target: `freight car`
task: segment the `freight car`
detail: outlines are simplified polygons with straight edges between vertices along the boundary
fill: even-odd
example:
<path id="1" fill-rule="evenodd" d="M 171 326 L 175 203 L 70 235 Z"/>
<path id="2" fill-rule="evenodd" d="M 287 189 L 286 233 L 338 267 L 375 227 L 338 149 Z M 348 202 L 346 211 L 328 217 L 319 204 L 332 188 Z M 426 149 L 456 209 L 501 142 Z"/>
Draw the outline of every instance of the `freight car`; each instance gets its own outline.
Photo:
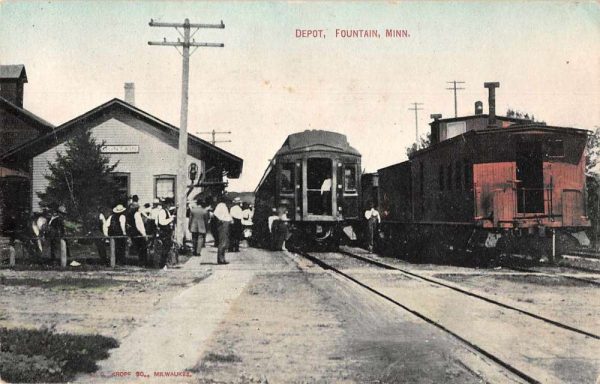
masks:
<path id="1" fill-rule="evenodd" d="M 476 102 L 476 114 L 472 116 L 442 119 L 437 114 L 431 125 L 431 145 L 412 154 L 407 161 L 378 170 L 378 197 L 382 220 L 379 247 L 383 250 L 408 257 L 441 260 L 459 255 L 470 257 L 479 256 L 494 257 L 502 253 L 523 253 L 550 257 L 566 248 L 590 244 L 584 230 L 590 226 L 586 211 L 585 178 L 585 149 L 589 131 L 580 129 L 551 126 L 527 120 L 495 116 L 494 89 L 499 83 L 485 83 L 490 88 L 490 113 L 484 116 L 481 102 Z"/>
<path id="2" fill-rule="evenodd" d="M 267 246 L 270 238 L 268 219 L 274 209 L 285 208 L 288 212 L 289 225 L 292 235 L 291 241 L 304 244 L 313 243 L 321 245 L 336 246 L 344 234 L 354 236 L 349 223 L 357 221 L 359 217 L 361 192 L 360 184 L 361 156 L 357 150 L 350 146 L 345 135 L 321 130 L 309 130 L 290 135 L 272 159 L 255 191 L 254 237 L 258 245 Z"/>

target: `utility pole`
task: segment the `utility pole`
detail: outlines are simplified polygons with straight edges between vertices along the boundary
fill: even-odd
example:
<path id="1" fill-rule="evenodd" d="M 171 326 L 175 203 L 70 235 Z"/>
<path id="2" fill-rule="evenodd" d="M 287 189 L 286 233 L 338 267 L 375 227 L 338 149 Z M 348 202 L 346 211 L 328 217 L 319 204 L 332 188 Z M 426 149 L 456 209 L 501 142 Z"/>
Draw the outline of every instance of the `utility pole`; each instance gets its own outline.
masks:
<path id="1" fill-rule="evenodd" d="M 413 102 L 415 103 L 411 103 L 415 106 L 413 108 L 409 108 L 409 110 L 413 110 L 415 113 L 415 125 L 416 135 L 415 142 L 418 146 L 419 141 L 418 124 L 418 111 L 424 109 L 420 108 L 419 109 L 419 105 L 423 105 L 423 103 Z"/>
<path id="2" fill-rule="evenodd" d="M 178 38 L 177 42 L 170 42 L 165 39 L 161 42 L 153 42 L 149 41 L 147 45 L 170 46 L 175 47 L 179 52 L 179 47 L 183 48 L 180 53 L 183 58 L 182 77 L 181 105 L 179 135 L 179 155 L 176 192 L 177 216 L 176 239 L 179 244 L 183 244 L 183 240 L 185 231 L 185 223 L 187 199 L 186 195 L 187 179 L 187 170 L 188 136 L 187 129 L 188 107 L 189 69 L 189 57 L 200 47 L 224 47 L 224 44 L 218 43 L 196 43 L 195 40 L 190 40 L 197 31 L 202 28 L 211 28 L 224 29 L 225 27 L 222 20 L 220 24 L 192 24 L 187 17 L 183 23 L 157 22 L 151 19 L 148 26 L 155 27 L 166 27 L 175 28 L 183 38 L 183 42 Z M 192 28 L 195 28 L 193 34 L 189 33 Z M 191 54 L 190 53 L 190 47 L 195 47 Z M 183 28 L 183 35 L 180 29 Z"/>
<path id="3" fill-rule="evenodd" d="M 222 143 L 231 142 L 231 140 L 216 140 L 216 134 L 231 134 L 231 131 L 217 131 L 213 129 L 212 131 L 198 132 L 200 134 L 211 134 L 212 136 L 212 138 L 211 142 L 214 146 L 217 143 Z"/>
<path id="4" fill-rule="evenodd" d="M 455 81 L 450 81 L 446 83 L 453 84 L 453 87 L 451 88 L 446 88 L 446 90 L 453 90 L 454 92 L 454 101 L 455 117 L 457 117 L 457 90 L 462 90 L 466 89 L 464 88 L 457 87 L 457 84 L 465 84 L 465 82 L 463 81 L 459 81 L 453 80 Z"/>

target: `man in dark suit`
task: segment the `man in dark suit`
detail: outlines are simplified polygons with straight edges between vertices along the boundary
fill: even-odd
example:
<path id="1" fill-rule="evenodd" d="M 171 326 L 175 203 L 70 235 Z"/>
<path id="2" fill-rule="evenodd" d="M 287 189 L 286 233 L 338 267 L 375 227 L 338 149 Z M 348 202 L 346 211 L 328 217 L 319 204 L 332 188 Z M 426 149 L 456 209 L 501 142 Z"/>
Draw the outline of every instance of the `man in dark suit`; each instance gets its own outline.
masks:
<path id="1" fill-rule="evenodd" d="M 193 256 L 199 256 L 204 245 L 206 233 L 208 228 L 209 217 L 209 213 L 200 199 L 196 199 L 196 204 L 190 208 L 189 229 L 192 235 L 193 247 Z"/>

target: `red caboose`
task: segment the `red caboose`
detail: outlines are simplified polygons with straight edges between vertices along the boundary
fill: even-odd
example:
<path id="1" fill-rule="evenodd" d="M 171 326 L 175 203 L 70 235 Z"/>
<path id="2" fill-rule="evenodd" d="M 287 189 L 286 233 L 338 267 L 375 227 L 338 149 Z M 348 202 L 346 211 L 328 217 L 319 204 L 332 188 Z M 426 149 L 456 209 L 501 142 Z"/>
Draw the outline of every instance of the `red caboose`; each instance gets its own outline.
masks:
<path id="1" fill-rule="evenodd" d="M 379 199 L 383 220 L 384 243 L 396 250 L 405 248 L 405 254 L 432 253 L 437 255 L 446 251 L 460 249 L 472 250 L 477 247 L 490 248 L 511 252 L 530 251 L 550 252 L 550 237 L 554 230 L 560 230 L 560 245 L 586 245 L 587 239 L 581 230 L 591 226 L 586 213 L 585 178 L 585 153 L 588 131 L 580 129 L 548 126 L 528 120 L 495 116 L 492 89 L 490 93 L 490 115 L 481 114 L 480 102 L 476 103 L 476 114 L 472 116 L 434 120 L 431 124 L 432 146 L 416 152 L 405 162 L 378 170 L 379 178 Z"/>

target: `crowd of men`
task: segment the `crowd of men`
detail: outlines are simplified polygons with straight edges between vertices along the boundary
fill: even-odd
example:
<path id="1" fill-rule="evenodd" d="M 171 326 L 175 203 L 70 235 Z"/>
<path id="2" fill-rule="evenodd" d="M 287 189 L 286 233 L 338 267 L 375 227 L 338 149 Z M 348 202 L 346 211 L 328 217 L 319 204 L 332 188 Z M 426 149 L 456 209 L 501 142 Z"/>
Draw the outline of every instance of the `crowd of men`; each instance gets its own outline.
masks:
<path id="1" fill-rule="evenodd" d="M 157 199 L 142 206 L 137 195 L 133 195 L 126 206 L 121 203 L 114 206 L 109 214 L 101 207 L 97 207 L 97 226 L 87 235 L 94 242 L 101 260 L 108 262 L 108 239 L 114 239 L 115 260 L 117 264 L 126 264 L 128 249 L 137 254 L 139 266 L 156 267 L 154 253 L 159 257 L 158 267 L 163 268 L 169 264 L 177 263 L 179 253 L 183 247 L 174 242 L 174 231 L 176 219 L 174 213 L 175 207 L 171 207 L 165 200 Z M 188 206 L 187 212 L 189 236 L 187 240 L 192 242 L 192 256 L 200 256 L 206 241 L 207 232 L 212 234 L 217 252 L 219 264 L 226 264 L 225 252 L 239 252 L 240 242 L 251 235 L 253 208 L 251 204 L 242 203 L 240 198 L 236 197 L 228 206 L 223 197 L 215 206 L 211 206 L 212 198 L 198 198 Z M 30 254 L 41 257 L 44 251 L 44 245 L 48 243 L 51 260 L 57 259 L 60 251 L 60 240 L 66 237 L 65 226 L 66 209 L 61 206 L 41 214 L 37 214 L 32 217 L 27 235 L 26 247 Z M 71 249 L 67 246 L 68 257 Z"/>

